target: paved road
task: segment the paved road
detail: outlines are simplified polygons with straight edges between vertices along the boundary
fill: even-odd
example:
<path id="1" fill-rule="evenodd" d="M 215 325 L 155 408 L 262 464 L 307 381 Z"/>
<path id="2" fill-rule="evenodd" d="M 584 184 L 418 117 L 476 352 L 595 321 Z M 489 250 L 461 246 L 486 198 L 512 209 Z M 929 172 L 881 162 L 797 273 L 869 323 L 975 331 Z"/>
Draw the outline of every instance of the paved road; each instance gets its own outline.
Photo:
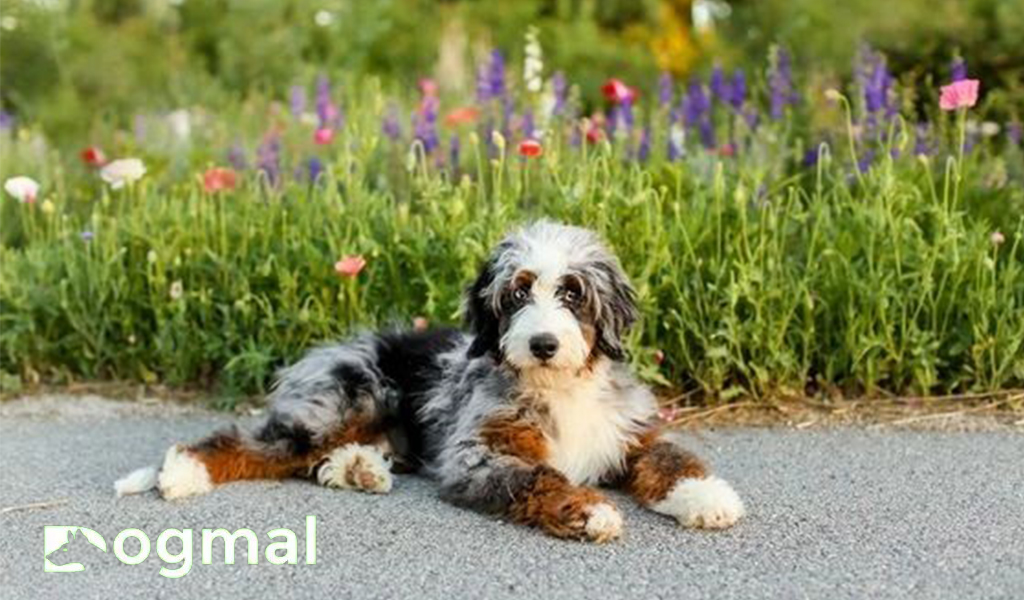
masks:
<path id="1" fill-rule="evenodd" d="M 708 457 L 745 497 L 750 516 L 736 528 L 722 533 L 686 532 L 665 518 L 636 509 L 619 496 L 626 520 L 625 539 L 603 547 L 553 540 L 526 529 L 459 510 L 438 501 L 429 480 L 402 476 L 389 496 L 373 496 L 323 489 L 304 482 L 236 484 L 184 503 L 170 504 L 152 495 L 114 499 L 111 483 L 124 472 L 156 460 L 169 443 L 198 436 L 229 419 L 222 415 L 79 401 L 0 406 L 0 507 L 64 500 L 68 502 L 46 508 L 8 510 L 0 515 L 0 591 L 5 599 L 76 597 L 215 598 L 229 595 L 264 598 L 567 598 L 1024 598 L 1024 436 L 1012 433 L 946 433 L 761 430 L 728 430 L 689 435 L 691 446 Z M 153 542 L 149 559 L 131 567 L 106 554 L 86 552 L 86 571 L 70 574 L 43 573 L 43 525 L 77 525 L 95 529 L 111 544 L 118 531 L 131 527 L 143 530 Z M 215 547 L 212 565 L 200 564 L 200 529 L 251 527 L 261 542 L 259 565 L 247 565 L 242 542 L 234 565 L 224 565 L 220 541 Z M 156 536 L 169 527 L 194 529 L 192 571 L 179 579 L 161 577 Z M 285 527 L 298 533 L 299 564 L 278 566 L 263 559 L 268 530 Z M 317 515 L 317 565 L 304 564 L 304 519 Z M 129 540 L 125 550 L 133 554 L 139 547 Z"/>

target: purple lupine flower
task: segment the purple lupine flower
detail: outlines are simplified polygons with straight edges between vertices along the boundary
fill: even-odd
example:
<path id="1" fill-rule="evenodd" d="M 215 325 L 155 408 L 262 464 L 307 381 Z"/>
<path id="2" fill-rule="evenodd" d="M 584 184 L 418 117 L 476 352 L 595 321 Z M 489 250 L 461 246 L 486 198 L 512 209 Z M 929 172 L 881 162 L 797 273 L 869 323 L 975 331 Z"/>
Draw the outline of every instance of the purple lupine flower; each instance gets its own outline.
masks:
<path id="1" fill-rule="evenodd" d="M 952 61 L 951 68 L 951 81 L 956 82 L 964 80 L 968 78 L 967 65 L 966 61 L 961 57 L 957 57 Z"/>
<path id="2" fill-rule="evenodd" d="M 729 85 L 726 80 L 724 72 L 720 65 L 716 64 L 711 73 L 709 85 L 711 93 L 713 98 L 721 102 L 727 102 L 731 99 L 730 96 Z"/>
<path id="3" fill-rule="evenodd" d="M 389 104 L 382 121 L 381 131 L 386 137 L 393 141 L 397 141 L 401 136 L 401 128 L 399 116 L 399 110 L 397 105 L 393 102 Z"/>
<path id="4" fill-rule="evenodd" d="M 782 119 L 786 106 L 794 103 L 795 98 L 793 89 L 791 56 L 784 48 L 777 48 L 774 57 L 774 63 L 769 76 L 770 100 L 770 114 L 773 120 Z"/>
<path id="5" fill-rule="evenodd" d="M 649 158 L 651 150 L 651 137 L 649 128 L 644 127 L 641 133 L 636 155 L 638 161 L 642 163 L 646 162 Z"/>
<path id="6" fill-rule="evenodd" d="M 635 124 L 635 117 L 632 105 L 634 100 L 627 98 L 620 103 L 621 110 L 619 115 L 622 120 L 625 129 L 627 133 L 631 132 Z"/>
<path id="7" fill-rule="evenodd" d="M 236 143 L 228 150 L 226 159 L 231 166 L 237 171 L 245 170 L 248 166 L 246 157 L 246 153 L 242 145 L 238 143 Z"/>
<path id="8" fill-rule="evenodd" d="M 858 169 L 862 174 L 870 170 L 875 158 L 875 149 L 870 149 L 863 153 L 857 164 Z"/>
<path id="9" fill-rule="evenodd" d="M 620 117 L 620 104 L 616 104 L 611 107 L 606 120 L 605 121 L 605 130 L 608 141 L 614 142 L 615 139 Z"/>
<path id="10" fill-rule="evenodd" d="M 449 158 L 450 166 L 453 171 L 457 171 L 460 165 L 461 143 L 458 134 L 453 134 L 449 143 Z"/>
<path id="11" fill-rule="evenodd" d="M 1008 140 L 1014 145 L 1020 146 L 1023 138 L 1024 138 L 1024 127 L 1020 121 L 1013 121 L 1006 124 L 1006 132 Z"/>
<path id="12" fill-rule="evenodd" d="M 729 87 L 729 102 L 735 110 L 740 110 L 746 100 L 747 88 L 745 72 L 739 68 L 734 71 L 731 84 Z"/>
<path id="13" fill-rule="evenodd" d="M 801 162 L 804 168 L 811 168 L 817 165 L 819 158 L 820 146 L 816 145 L 805 151 Z"/>
<path id="14" fill-rule="evenodd" d="M 658 97 L 659 107 L 662 108 L 670 107 L 673 101 L 673 80 L 671 74 L 667 72 L 662 72 L 658 81 Z"/>
<path id="15" fill-rule="evenodd" d="M 688 126 L 694 126 L 703 118 L 706 112 L 710 107 L 710 102 L 701 84 L 698 80 L 692 79 L 687 89 L 687 92 L 682 101 L 682 111 L 684 124 Z"/>
<path id="16" fill-rule="evenodd" d="M 513 116 L 514 103 L 512 98 L 507 95 L 500 97 L 502 108 L 501 132 L 506 138 L 507 140 L 511 140 L 511 124 Z"/>
<path id="17" fill-rule="evenodd" d="M 263 174 L 271 185 L 276 185 L 280 179 L 280 151 L 281 143 L 279 135 L 275 132 L 271 132 L 264 138 L 264 142 L 258 147 L 256 166 L 258 173 Z"/>
<path id="18" fill-rule="evenodd" d="M 564 113 L 566 104 L 568 87 L 566 78 L 563 72 L 559 71 L 552 76 L 552 89 L 554 97 L 554 104 L 551 116 L 555 117 L 560 116 Z"/>
<path id="19" fill-rule="evenodd" d="M 502 53 L 497 49 L 492 51 L 490 64 L 487 73 L 488 90 L 491 98 L 504 98 L 506 93 L 505 70 L 505 62 Z"/>
<path id="20" fill-rule="evenodd" d="M 0 110 L 0 131 L 7 131 L 12 129 L 14 122 L 14 118 L 11 114 L 4 110 Z"/>
<path id="21" fill-rule="evenodd" d="M 92 241 L 94 238 L 94 232 L 87 230 L 80 232 L 80 237 L 82 241 L 87 243 Z"/>
<path id="22" fill-rule="evenodd" d="M 476 86 L 476 95 L 477 103 L 481 105 L 486 104 L 491 98 L 491 89 L 489 75 L 489 64 L 480 64 L 477 69 Z"/>
<path id="23" fill-rule="evenodd" d="M 532 110 L 527 109 L 523 114 L 521 125 L 521 129 L 522 137 L 526 139 L 534 139 L 535 135 L 535 124 Z"/>
<path id="24" fill-rule="evenodd" d="M 710 117 L 706 116 L 699 124 L 699 129 L 702 145 L 706 148 L 710 149 L 716 146 L 714 129 Z"/>
<path id="25" fill-rule="evenodd" d="M 439 105 L 439 100 L 436 96 L 428 95 L 423 98 L 419 111 L 413 114 L 413 121 L 414 139 L 418 140 L 423 145 L 425 153 L 430 154 L 440 143 L 437 131 L 437 120 Z"/>
<path id="26" fill-rule="evenodd" d="M 291 114 L 296 117 L 301 116 L 304 111 L 305 111 L 307 98 L 305 88 L 299 84 L 291 87 L 290 96 L 290 106 Z"/>
<path id="27" fill-rule="evenodd" d="M 921 122 L 916 125 L 915 130 L 915 143 L 913 152 L 915 156 L 931 156 L 934 152 L 931 131 L 931 124 L 927 122 Z"/>
<path id="28" fill-rule="evenodd" d="M 332 102 L 331 95 L 330 79 L 325 75 L 320 75 L 317 80 L 315 104 L 320 128 L 331 128 L 336 129 L 340 128 L 342 117 L 340 109 Z"/>
<path id="29" fill-rule="evenodd" d="M 308 178 L 311 183 L 317 183 L 324 170 L 323 162 L 319 158 L 314 156 L 309 158 L 307 162 L 307 170 Z"/>

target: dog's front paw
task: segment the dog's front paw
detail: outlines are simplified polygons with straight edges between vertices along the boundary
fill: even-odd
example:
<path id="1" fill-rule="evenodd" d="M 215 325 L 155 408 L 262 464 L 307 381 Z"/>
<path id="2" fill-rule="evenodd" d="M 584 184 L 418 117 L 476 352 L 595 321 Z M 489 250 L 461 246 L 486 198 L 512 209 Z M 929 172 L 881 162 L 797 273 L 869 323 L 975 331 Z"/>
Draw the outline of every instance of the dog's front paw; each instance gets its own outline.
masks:
<path id="1" fill-rule="evenodd" d="M 392 489 L 393 479 L 390 470 L 390 463 L 377 447 L 350 444 L 334 450 L 327 456 L 317 470 L 317 478 L 319 483 L 328 487 L 355 489 L 373 493 L 387 493 Z"/>
<path id="2" fill-rule="evenodd" d="M 616 539 L 621 535 L 623 527 L 623 519 L 615 506 L 609 503 L 601 503 L 585 507 L 586 519 L 584 528 L 587 539 L 600 543 Z"/>
<path id="3" fill-rule="evenodd" d="M 676 483 L 665 499 L 652 506 L 652 510 L 675 517 L 683 526 L 698 528 L 721 529 L 730 527 L 746 514 L 744 504 L 735 491 L 726 481 L 713 476 L 701 479 L 683 479 Z"/>

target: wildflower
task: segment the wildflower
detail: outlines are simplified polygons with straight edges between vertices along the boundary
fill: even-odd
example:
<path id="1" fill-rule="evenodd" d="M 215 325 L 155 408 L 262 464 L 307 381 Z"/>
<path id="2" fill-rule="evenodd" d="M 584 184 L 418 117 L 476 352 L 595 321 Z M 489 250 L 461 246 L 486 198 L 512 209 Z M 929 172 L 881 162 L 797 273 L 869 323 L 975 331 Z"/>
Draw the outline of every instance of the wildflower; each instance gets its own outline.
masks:
<path id="1" fill-rule="evenodd" d="M 427 330 L 429 326 L 429 320 L 422 316 L 418 316 L 413 319 L 412 323 L 414 331 L 422 332 Z"/>
<path id="2" fill-rule="evenodd" d="M 785 49 L 776 47 L 773 52 L 772 67 L 769 77 L 770 99 L 770 116 L 776 120 L 781 119 L 786 106 L 794 103 L 795 98 L 793 90 L 791 57 Z"/>
<path id="3" fill-rule="evenodd" d="M 990 240 L 993 245 L 997 246 L 997 247 L 1005 242 L 1005 237 L 1003 233 L 997 230 L 993 232 L 990 236 Z"/>
<path id="4" fill-rule="evenodd" d="M 334 130 L 324 127 L 316 130 L 314 134 L 314 142 L 319 145 L 326 145 L 331 143 L 334 137 Z"/>
<path id="5" fill-rule="evenodd" d="M 651 148 L 651 136 L 649 128 L 645 127 L 642 131 L 637 150 L 637 160 L 642 163 L 647 161 L 649 159 Z"/>
<path id="6" fill-rule="evenodd" d="M 465 124 L 470 124 L 476 121 L 480 112 L 478 108 L 471 106 L 466 106 L 454 110 L 445 115 L 444 122 L 446 126 L 454 127 Z"/>
<path id="7" fill-rule="evenodd" d="M 659 77 L 658 84 L 658 99 L 659 107 L 664 108 L 671 106 L 673 99 L 673 82 L 671 74 L 667 72 L 663 72 Z"/>
<path id="8" fill-rule="evenodd" d="M 968 108 L 972 107 L 976 104 L 980 84 L 979 80 L 973 79 L 966 79 L 941 87 L 940 108 L 946 111 L 952 111 L 961 108 Z"/>
<path id="9" fill-rule="evenodd" d="M 504 58 L 502 54 L 499 50 L 492 51 L 490 64 L 486 72 L 486 79 L 488 86 L 488 94 L 490 98 L 504 98 L 506 93 L 505 76 L 505 69 Z"/>
<path id="10" fill-rule="evenodd" d="M 215 167 L 207 170 L 203 176 L 203 185 L 206 193 L 211 194 L 221 191 L 229 191 L 235 189 L 237 182 L 236 172 L 231 169 L 220 167 Z"/>
<path id="11" fill-rule="evenodd" d="M 11 114 L 4 110 L 0 110 L 0 131 L 7 131 L 13 129 L 14 118 Z"/>
<path id="12" fill-rule="evenodd" d="M 956 82 L 964 80 L 968 78 L 967 65 L 966 61 L 961 57 L 957 57 L 952 61 L 951 68 L 951 81 Z"/>
<path id="13" fill-rule="evenodd" d="M 588 143 L 592 144 L 596 144 L 604 139 L 604 132 L 596 120 L 595 122 L 586 129 L 586 134 L 585 136 Z"/>
<path id="14" fill-rule="evenodd" d="M 733 74 L 732 84 L 729 87 L 729 102 L 735 110 L 740 110 L 746 99 L 747 88 L 745 74 L 742 69 L 736 69 Z"/>
<path id="15" fill-rule="evenodd" d="M 398 140 L 401 136 L 401 126 L 399 122 L 399 114 L 397 105 L 391 102 L 383 118 L 381 129 L 384 135 L 393 141 Z"/>
<path id="16" fill-rule="evenodd" d="M 1011 143 L 1017 146 L 1021 146 L 1022 139 L 1024 139 L 1024 126 L 1018 121 L 1014 121 L 1006 124 L 1006 133 L 1008 138 Z"/>
<path id="17" fill-rule="evenodd" d="M 156 251 L 151 249 L 147 253 L 147 262 L 150 264 L 154 264 L 158 261 L 158 256 Z"/>
<path id="18" fill-rule="evenodd" d="M 4 184 L 4 190 L 11 196 L 22 203 L 29 204 L 34 203 L 38 195 L 40 185 L 34 180 L 25 176 L 17 176 L 6 180 Z"/>
<path id="19" fill-rule="evenodd" d="M 226 158 L 228 163 L 235 169 L 240 171 L 247 168 L 247 162 L 244 148 L 239 144 L 235 144 L 228 150 Z"/>
<path id="20" fill-rule="evenodd" d="M 296 85 L 291 88 L 289 97 L 290 101 L 289 102 L 291 112 L 293 116 L 298 117 L 302 115 L 305 111 L 307 98 L 306 97 L 306 89 L 302 86 Z"/>
<path id="21" fill-rule="evenodd" d="M 439 87 L 435 80 L 428 78 L 421 78 L 418 83 L 418 86 L 423 96 L 430 97 L 435 97 L 438 95 Z"/>
<path id="22" fill-rule="evenodd" d="M 667 157 L 670 162 L 677 160 L 683 155 L 684 151 L 685 134 L 683 129 L 677 122 L 671 125 L 669 132 L 667 151 Z"/>
<path id="23" fill-rule="evenodd" d="M 987 137 L 993 137 L 999 134 L 1001 130 L 1000 126 L 996 123 L 991 121 L 985 121 L 981 123 L 979 130 L 982 136 Z"/>
<path id="24" fill-rule="evenodd" d="M 83 163 L 91 167 L 102 167 L 106 162 L 106 158 L 102 150 L 96 146 L 90 146 L 80 151 L 80 157 Z"/>
<path id="25" fill-rule="evenodd" d="M 436 124 L 439 105 L 439 101 L 436 95 L 425 94 L 421 102 L 420 108 L 413 116 L 413 120 L 414 138 L 422 144 L 426 153 L 432 152 L 440 143 L 436 128 Z"/>
<path id="26" fill-rule="evenodd" d="M 538 32 L 536 27 L 531 26 L 526 33 L 525 57 L 523 73 L 527 91 L 534 93 L 539 93 L 543 87 L 542 73 L 543 69 L 542 50 L 538 37 Z"/>
<path id="27" fill-rule="evenodd" d="M 166 117 L 167 124 L 174 135 L 179 141 L 186 141 L 190 138 L 191 132 L 191 119 L 188 110 L 184 109 L 179 109 L 169 113 Z"/>
<path id="28" fill-rule="evenodd" d="M 636 100 L 638 93 L 635 89 L 627 85 L 620 80 L 614 78 L 609 80 L 600 88 L 606 99 L 614 104 L 618 104 L 627 101 L 631 102 Z"/>
<path id="29" fill-rule="evenodd" d="M 45 214 L 52 214 L 55 212 L 56 208 L 52 201 L 46 199 L 41 205 L 41 211 Z"/>
<path id="30" fill-rule="evenodd" d="M 875 151 L 871 149 L 863 153 L 858 161 L 857 166 L 858 170 L 862 173 L 869 171 L 875 158 Z"/>
<path id="31" fill-rule="evenodd" d="M 840 101 L 842 97 L 842 93 L 838 90 L 834 88 L 830 88 L 824 91 L 824 95 L 826 99 L 832 102 L 836 102 Z"/>
<path id="32" fill-rule="evenodd" d="M 272 185 L 276 185 L 280 177 L 280 137 L 274 132 L 270 132 L 265 137 L 263 142 L 257 150 L 257 156 L 256 167 L 258 172 L 266 177 L 268 182 Z"/>
<path id="33" fill-rule="evenodd" d="M 332 127 L 336 128 L 340 126 L 341 113 L 337 106 L 332 102 L 331 97 L 330 81 L 326 75 L 320 75 L 317 80 L 316 91 L 316 111 L 319 122 L 319 128 Z"/>
<path id="34" fill-rule="evenodd" d="M 183 288 L 183 284 L 181 280 L 175 280 L 171 285 L 169 289 L 169 295 L 172 301 L 176 301 L 180 299 L 183 295 L 184 290 Z"/>
<path id="35" fill-rule="evenodd" d="M 500 131 L 494 130 L 492 133 L 491 140 L 495 147 L 499 150 L 503 150 L 506 145 L 506 139 Z"/>
<path id="36" fill-rule="evenodd" d="M 333 23 L 334 19 L 334 15 L 329 11 L 322 9 L 316 12 L 314 16 L 314 22 L 317 26 L 324 27 L 328 27 Z"/>
<path id="37" fill-rule="evenodd" d="M 524 138 L 536 138 L 534 119 L 532 110 L 527 109 L 524 113 L 521 122 L 521 133 Z"/>
<path id="38" fill-rule="evenodd" d="M 712 97 L 720 101 L 725 102 L 730 99 L 730 94 L 729 85 L 726 81 L 724 72 L 720 66 L 716 65 L 713 69 L 712 73 L 710 77 L 709 86 Z"/>
<path id="39" fill-rule="evenodd" d="M 566 79 L 564 74 L 560 71 L 554 74 L 551 80 L 552 89 L 554 101 L 550 116 L 558 116 L 564 113 L 567 96 L 567 92 L 568 88 Z"/>
<path id="40" fill-rule="evenodd" d="M 128 158 L 124 159 L 117 159 L 105 165 L 100 171 L 100 177 L 114 189 L 119 189 L 140 179 L 146 173 L 146 169 L 142 161 L 136 158 Z"/>
<path id="41" fill-rule="evenodd" d="M 340 276 L 348 278 L 355 278 L 363 269 L 366 265 L 366 261 L 364 257 L 360 255 L 348 255 L 341 258 L 334 266 L 336 273 Z"/>
<path id="42" fill-rule="evenodd" d="M 914 156 L 931 156 L 934 152 L 931 137 L 931 126 L 928 122 L 917 123 L 915 130 L 915 135 Z"/>
<path id="43" fill-rule="evenodd" d="M 716 154 L 722 157 L 735 157 L 735 146 L 728 143 L 721 146 L 716 150 Z"/>
<path id="44" fill-rule="evenodd" d="M 94 238 L 94 234 L 92 231 L 87 230 L 80 232 L 80 237 L 82 241 L 86 243 L 91 242 Z"/>
<path id="45" fill-rule="evenodd" d="M 539 141 L 528 139 L 519 143 L 518 148 L 518 153 L 522 156 L 529 158 L 540 157 L 543 153 L 543 148 Z"/>
<path id="46" fill-rule="evenodd" d="M 311 157 L 307 163 L 308 177 L 311 182 L 317 182 L 324 169 L 322 161 L 316 157 Z"/>

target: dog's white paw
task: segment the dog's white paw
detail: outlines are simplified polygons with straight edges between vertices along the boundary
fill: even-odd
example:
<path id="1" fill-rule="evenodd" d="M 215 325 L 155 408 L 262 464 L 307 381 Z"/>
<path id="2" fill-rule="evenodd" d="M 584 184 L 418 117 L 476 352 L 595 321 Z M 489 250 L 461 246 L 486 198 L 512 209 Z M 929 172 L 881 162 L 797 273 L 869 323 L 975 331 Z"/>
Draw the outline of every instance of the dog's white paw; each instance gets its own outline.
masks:
<path id="1" fill-rule="evenodd" d="M 683 479 L 676 483 L 665 499 L 650 507 L 657 512 L 675 517 L 683 525 L 687 527 L 715 529 L 729 528 L 745 515 L 745 508 L 737 493 L 726 481 L 714 476 L 701 479 Z"/>
<path id="2" fill-rule="evenodd" d="M 320 484 L 330 487 L 360 490 L 373 493 L 387 493 L 392 489 L 393 479 L 390 469 L 390 462 L 378 447 L 350 444 L 334 450 L 327 455 L 317 471 L 317 479 Z"/>
<path id="3" fill-rule="evenodd" d="M 157 485 L 161 494 L 165 499 L 172 500 L 206 493 L 214 489 L 209 473 L 205 465 L 197 458 L 191 454 L 182 445 L 176 445 L 168 449 L 157 479 Z"/>
<path id="4" fill-rule="evenodd" d="M 585 525 L 585 529 L 588 539 L 598 542 L 603 542 L 615 539 L 621 535 L 623 527 L 623 520 L 618 510 L 612 505 L 608 503 L 601 503 L 586 507 L 587 517 Z"/>

